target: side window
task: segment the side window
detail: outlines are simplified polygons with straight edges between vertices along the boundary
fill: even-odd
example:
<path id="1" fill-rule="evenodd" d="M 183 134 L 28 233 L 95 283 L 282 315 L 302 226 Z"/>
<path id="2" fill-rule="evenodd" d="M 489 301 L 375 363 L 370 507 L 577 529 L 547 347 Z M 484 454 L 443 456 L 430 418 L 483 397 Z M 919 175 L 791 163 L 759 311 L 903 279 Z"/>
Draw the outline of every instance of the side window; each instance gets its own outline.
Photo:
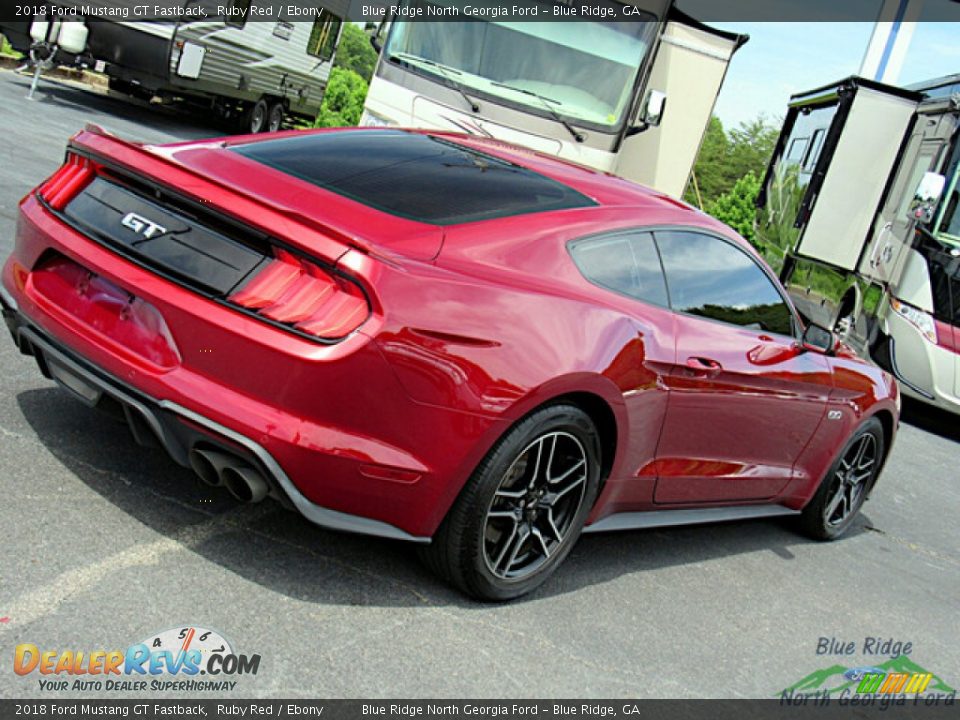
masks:
<path id="1" fill-rule="evenodd" d="M 792 313 L 779 292 L 766 274 L 749 255 L 732 244 L 715 237 L 694 232 L 676 231 L 656 231 L 656 237 L 665 269 L 671 304 L 673 310 L 711 319 L 789 336 L 793 334 Z"/>
<path id="2" fill-rule="evenodd" d="M 799 164 L 804 156 L 805 151 L 807 150 L 809 137 L 793 139 L 788 149 L 786 160 L 791 163 Z"/>
<path id="3" fill-rule="evenodd" d="M 583 240 L 573 243 L 569 249 L 574 261 L 586 279 L 595 284 L 621 294 L 664 307 L 668 306 L 667 292 L 659 258 L 651 233 L 637 232 Z"/>
<path id="4" fill-rule="evenodd" d="M 825 134 L 825 130 L 821 128 L 815 131 L 812 138 L 809 149 L 803 162 L 804 171 L 808 173 L 812 173 L 815 167 L 820 154 Z"/>
<path id="5" fill-rule="evenodd" d="M 322 9 L 313 25 L 307 46 L 307 53 L 317 57 L 324 61 L 328 61 L 333 57 L 342 20 L 327 9 Z"/>

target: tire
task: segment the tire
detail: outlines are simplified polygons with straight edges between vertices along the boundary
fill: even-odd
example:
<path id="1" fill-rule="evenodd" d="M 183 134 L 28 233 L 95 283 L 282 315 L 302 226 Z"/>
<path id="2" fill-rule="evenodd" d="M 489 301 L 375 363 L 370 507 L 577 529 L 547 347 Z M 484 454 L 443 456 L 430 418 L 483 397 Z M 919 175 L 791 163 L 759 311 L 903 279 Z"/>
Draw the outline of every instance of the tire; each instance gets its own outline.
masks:
<path id="1" fill-rule="evenodd" d="M 468 595 L 482 600 L 503 601 L 522 596 L 540 586 L 566 558 L 579 536 L 598 491 L 600 476 L 600 444 L 596 428 L 587 414 L 574 405 L 560 404 L 538 410 L 517 424 L 501 438 L 475 470 L 431 542 L 420 554 L 430 569 Z"/>
<path id="2" fill-rule="evenodd" d="M 885 457 L 885 440 L 882 426 L 878 418 L 871 418 L 859 427 L 843 448 L 823 479 L 817 492 L 801 513 L 800 526 L 804 533 L 815 539 L 826 541 L 837 539 L 847 531 L 874 487 Z"/>
<path id="3" fill-rule="evenodd" d="M 285 109 L 283 103 L 278 101 L 270 105 L 266 125 L 266 132 L 275 132 L 281 129 L 285 114 Z"/>
<path id="4" fill-rule="evenodd" d="M 249 108 L 246 112 L 241 115 L 240 130 L 243 133 L 255 134 L 263 132 L 267 126 L 267 121 L 269 113 L 268 105 L 264 99 L 260 99 Z"/>

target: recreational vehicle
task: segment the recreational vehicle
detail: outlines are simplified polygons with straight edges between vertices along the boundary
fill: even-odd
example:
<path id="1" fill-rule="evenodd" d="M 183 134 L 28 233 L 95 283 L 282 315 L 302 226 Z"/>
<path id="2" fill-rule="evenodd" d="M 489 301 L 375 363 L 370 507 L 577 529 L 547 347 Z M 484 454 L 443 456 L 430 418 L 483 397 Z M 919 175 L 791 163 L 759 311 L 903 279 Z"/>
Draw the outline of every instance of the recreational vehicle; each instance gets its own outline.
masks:
<path id="1" fill-rule="evenodd" d="M 435 16 L 456 5 L 463 14 L 470 5 L 464 0 L 400 0 L 374 39 L 381 55 L 366 100 L 361 125 L 393 125 L 452 130 L 501 139 L 631 179 L 678 198 L 683 193 L 732 55 L 748 38 L 707 27 L 675 9 L 672 0 L 602 1 L 612 14 L 606 20 L 578 17 L 576 21 L 514 21 L 482 16 L 467 21 L 419 22 L 402 18 Z M 528 5 L 545 4 L 539 0 L 525 0 Z"/>
<path id="2" fill-rule="evenodd" d="M 278 129 L 286 115 L 314 118 L 320 107 L 349 0 L 314 0 L 311 19 L 285 17 L 286 7 L 266 0 L 185 0 L 182 20 L 139 20 L 133 8 L 145 6 L 137 0 L 86 0 L 81 7 L 87 15 L 54 11 L 50 3 L 28 23 L 5 23 L 0 29 L 18 50 L 36 53 L 39 45 L 56 54 L 59 61 L 100 66 L 108 75 L 110 89 L 131 95 L 192 104 L 235 122 L 236 130 L 252 133 Z M 277 11 L 279 16 L 264 21 L 257 13 L 259 4 Z M 58 40 L 70 33 L 70 44 Z M 206 18 L 193 11 L 205 9 Z"/>
<path id="3" fill-rule="evenodd" d="M 960 74 L 900 89 L 855 77 L 793 97 L 758 199 L 757 242 L 805 316 L 821 325 L 833 328 L 847 343 L 896 375 L 906 395 L 960 413 L 960 224 L 958 170 L 960 163 Z"/>

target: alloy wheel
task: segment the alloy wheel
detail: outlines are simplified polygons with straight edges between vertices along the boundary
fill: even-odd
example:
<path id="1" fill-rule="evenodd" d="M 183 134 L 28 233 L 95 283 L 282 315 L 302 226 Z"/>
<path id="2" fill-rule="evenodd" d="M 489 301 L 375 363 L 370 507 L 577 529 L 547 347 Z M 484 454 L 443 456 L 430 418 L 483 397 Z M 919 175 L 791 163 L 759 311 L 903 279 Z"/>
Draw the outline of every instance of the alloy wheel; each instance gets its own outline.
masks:
<path id="1" fill-rule="evenodd" d="M 859 508 L 869 488 L 869 482 L 874 473 L 878 459 L 876 438 L 868 433 L 863 435 L 846 451 L 835 472 L 828 501 L 825 503 L 823 515 L 825 524 L 829 527 L 834 528 L 844 524 Z"/>
<path id="2" fill-rule="evenodd" d="M 580 440 L 568 432 L 556 431 L 543 434 L 527 445 L 512 463 L 503 477 L 487 511 L 484 528 L 484 556 L 487 568 L 497 578 L 513 581 L 522 580 L 538 570 L 559 548 L 568 536 L 585 497 L 589 470 L 588 456 Z"/>

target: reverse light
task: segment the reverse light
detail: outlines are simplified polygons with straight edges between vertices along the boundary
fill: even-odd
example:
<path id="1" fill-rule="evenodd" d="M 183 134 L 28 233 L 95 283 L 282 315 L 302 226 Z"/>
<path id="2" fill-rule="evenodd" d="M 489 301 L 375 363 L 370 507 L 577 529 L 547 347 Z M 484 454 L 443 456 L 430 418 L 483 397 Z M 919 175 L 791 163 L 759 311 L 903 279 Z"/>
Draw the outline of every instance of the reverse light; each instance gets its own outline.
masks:
<path id="1" fill-rule="evenodd" d="M 937 344 L 938 340 L 935 323 L 933 318 L 930 314 L 902 302 L 895 298 L 891 298 L 891 306 L 893 310 L 913 325 L 933 344 Z"/>
<path id="2" fill-rule="evenodd" d="M 361 325 L 369 316 L 369 307 L 365 296 L 358 286 L 342 277 L 328 273 L 316 265 L 301 259 L 288 252 L 277 249 L 273 260 L 240 289 L 229 296 L 228 301 L 248 309 L 269 320 L 289 326 L 298 331 L 326 340 L 336 340 L 344 337 Z"/>
<path id="3" fill-rule="evenodd" d="M 38 193 L 53 210 L 62 210 L 70 200 L 74 198 L 94 177 L 96 168 L 93 162 L 87 159 L 71 153 L 63 166 L 38 188 Z"/>

